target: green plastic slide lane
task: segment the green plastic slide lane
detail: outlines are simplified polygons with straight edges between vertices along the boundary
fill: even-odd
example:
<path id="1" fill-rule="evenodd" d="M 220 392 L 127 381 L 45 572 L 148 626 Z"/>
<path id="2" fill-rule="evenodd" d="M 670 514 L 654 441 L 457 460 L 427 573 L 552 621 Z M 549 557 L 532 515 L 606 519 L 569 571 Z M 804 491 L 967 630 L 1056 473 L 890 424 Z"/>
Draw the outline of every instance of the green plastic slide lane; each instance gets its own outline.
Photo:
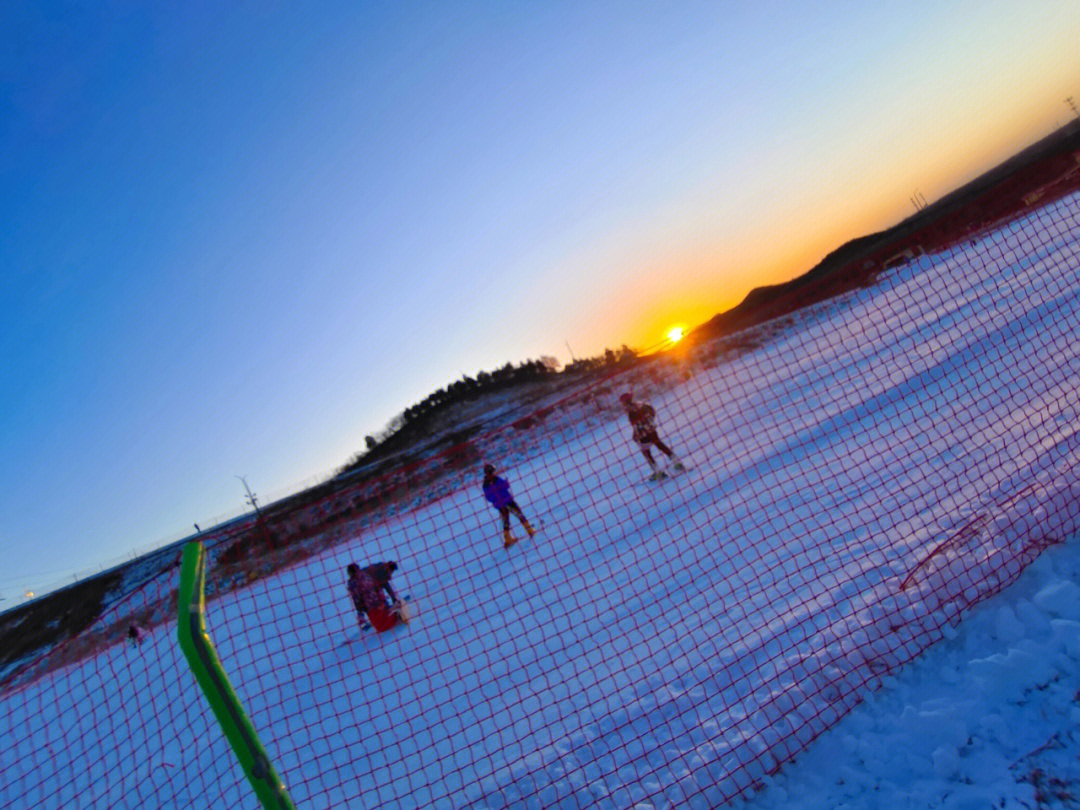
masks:
<path id="1" fill-rule="evenodd" d="M 262 805 L 267 810 L 296 809 L 265 751 L 224 670 L 206 630 L 204 619 L 205 554 L 201 542 L 187 543 L 183 552 L 178 603 L 178 633 L 180 645 L 198 682 Z"/>

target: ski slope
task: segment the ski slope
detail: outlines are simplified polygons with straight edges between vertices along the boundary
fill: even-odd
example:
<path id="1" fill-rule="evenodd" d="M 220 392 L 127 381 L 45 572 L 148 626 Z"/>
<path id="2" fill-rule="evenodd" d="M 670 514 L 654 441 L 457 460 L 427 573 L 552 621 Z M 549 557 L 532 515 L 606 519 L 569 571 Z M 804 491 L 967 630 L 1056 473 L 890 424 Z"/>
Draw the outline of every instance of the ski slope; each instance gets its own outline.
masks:
<path id="1" fill-rule="evenodd" d="M 610 392 L 604 417 L 571 435 L 544 435 L 500 465 L 525 513 L 543 526 L 538 536 L 504 552 L 499 527 L 475 480 L 439 500 L 371 527 L 320 556 L 211 601 L 206 622 L 230 677 L 299 808 L 706 808 L 752 794 L 790 761 L 877 689 L 877 701 L 976 604 L 1011 584 L 1049 545 L 1075 541 L 1080 489 L 1080 198 L 1073 196 L 956 250 L 891 270 L 874 285 L 776 322 L 765 347 L 698 364 L 681 385 L 642 390 L 660 415 L 660 434 L 693 469 L 659 484 L 646 482 L 647 470 Z M 170 625 L 156 628 L 139 649 L 122 645 L 0 696 L 0 808 L 257 806 L 182 659 Z M 358 634 L 344 586 L 346 563 L 397 559 L 395 585 L 422 609 L 414 625 L 384 635 Z"/>

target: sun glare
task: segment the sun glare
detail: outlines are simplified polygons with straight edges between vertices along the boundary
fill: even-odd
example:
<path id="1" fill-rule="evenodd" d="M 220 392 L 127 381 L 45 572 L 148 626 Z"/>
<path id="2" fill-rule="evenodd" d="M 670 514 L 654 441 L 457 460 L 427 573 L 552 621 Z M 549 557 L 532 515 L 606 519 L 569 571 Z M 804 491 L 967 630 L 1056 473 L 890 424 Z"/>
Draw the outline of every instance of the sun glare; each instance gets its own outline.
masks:
<path id="1" fill-rule="evenodd" d="M 675 343 L 682 339 L 684 335 L 684 331 L 683 327 L 673 327 L 667 334 L 667 338 L 670 342 Z"/>

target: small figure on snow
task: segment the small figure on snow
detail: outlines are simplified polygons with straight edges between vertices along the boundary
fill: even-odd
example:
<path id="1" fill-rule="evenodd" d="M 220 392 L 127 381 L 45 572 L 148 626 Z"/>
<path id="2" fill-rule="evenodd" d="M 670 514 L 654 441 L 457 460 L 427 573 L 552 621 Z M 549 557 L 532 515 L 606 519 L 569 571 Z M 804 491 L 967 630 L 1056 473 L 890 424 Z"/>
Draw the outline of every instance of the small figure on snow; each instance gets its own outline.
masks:
<path id="1" fill-rule="evenodd" d="M 520 521 L 530 537 L 535 534 L 535 530 L 511 495 L 509 485 L 506 479 L 496 475 L 496 468 L 491 464 L 486 464 L 484 468 L 483 489 L 485 497 L 499 512 L 502 518 L 504 543 L 504 548 L 508 548 L 517 541 L 510 529 L 510 513 L 512 512 Z"/>
<path id="2" fill-rule="evenodd" d="M 390 578 L 399 566 L 394 560 L 370 565 L 362 569 L 355 563 L 348 564 L 346 571 L 348 575 L 347 588 L 356 610 L 359 623 L 363 627 L 366 619 L 376 631 L 382 632 L 396 626 L 400 620 L 400 601 L 390 582 Z M 387 602 L 383 592 L 389 595 L 391 602 Z"/>
<path id="3" fill-rule="evenodd" d="M 127 635 L 130 643 L 134 647 L 141 646 L 145 637 L 145 633 L 142 628 L 135 624 L 131 624 Z"/>
<path id="4" fill-rule="evenodd" d="M 630 393 L 623 393 L 619 398 L 633 428 L 633 438 L 639 445 L 648 463 L 653 471 L 651 478 L 658 480 L 665 477 L 666 473 L 658 467 L 648 445 L 653 445 L 667 456 L 672 467 L 678 472 L 686 469 L 671 449 L 659 438 L 655 422 L 656 412 L 652 406 L 644 402 L 635 402 Z"/>

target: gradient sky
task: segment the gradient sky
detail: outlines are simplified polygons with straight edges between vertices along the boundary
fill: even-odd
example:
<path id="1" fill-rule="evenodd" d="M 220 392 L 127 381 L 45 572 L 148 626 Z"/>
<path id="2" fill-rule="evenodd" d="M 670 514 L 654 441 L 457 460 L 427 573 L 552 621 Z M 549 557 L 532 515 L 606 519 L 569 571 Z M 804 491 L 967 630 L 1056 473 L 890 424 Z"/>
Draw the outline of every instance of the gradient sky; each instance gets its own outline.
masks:
<path id="1" fill-rule="evenodd" d="M 896 223 L 913 212 L 909 199 L 916 190 L 932 201 L 1072 118 L 1066 96 L 1080 97 L 1080 2 L 998 2 L 433 3 L 15 3 L 0 6 L 0 554 L 0 608 L 13 606 L 27 587 L 40 591 L 243 509 L 243 474 L 263 502 L 342 465 L 397 413 L 456 377 L 547 354 L 566 360 L 620 345 L 652 346 L 675 324 L 694 325 L 739 302 L 751 288 L 799 276 L 843 241 Z"/>

